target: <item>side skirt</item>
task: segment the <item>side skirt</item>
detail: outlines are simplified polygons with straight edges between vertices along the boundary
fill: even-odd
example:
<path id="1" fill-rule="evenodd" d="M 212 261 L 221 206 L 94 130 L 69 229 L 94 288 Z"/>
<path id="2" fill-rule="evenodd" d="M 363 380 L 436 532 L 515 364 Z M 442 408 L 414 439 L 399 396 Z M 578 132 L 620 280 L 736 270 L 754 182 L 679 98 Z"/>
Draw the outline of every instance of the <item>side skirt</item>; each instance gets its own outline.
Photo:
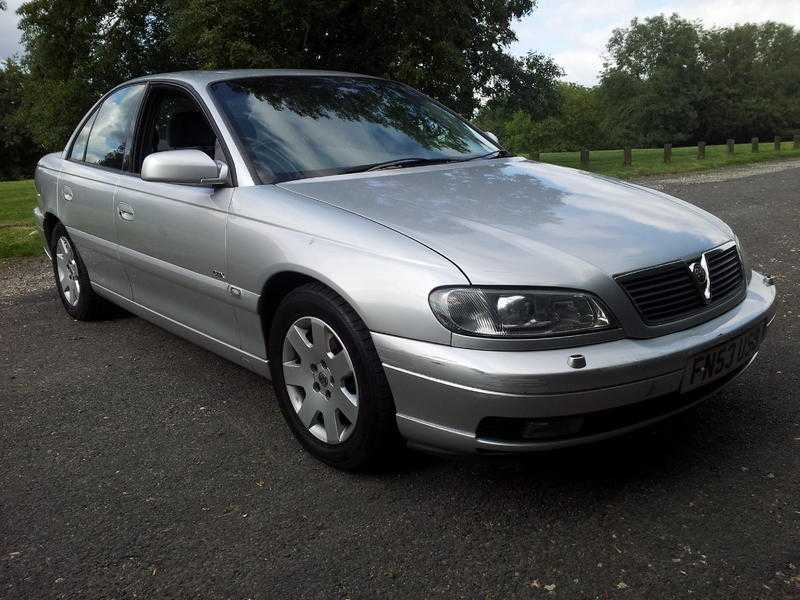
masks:
<path id="1" fill-rule="evenodd" d="M 237 348 L 163 315 L 97 284 L 92 281 L 92 288 L 97 294 L 148 321 L 174 334 L 200 346 L 266 378 L 271 379 L 268 361 Z"/>

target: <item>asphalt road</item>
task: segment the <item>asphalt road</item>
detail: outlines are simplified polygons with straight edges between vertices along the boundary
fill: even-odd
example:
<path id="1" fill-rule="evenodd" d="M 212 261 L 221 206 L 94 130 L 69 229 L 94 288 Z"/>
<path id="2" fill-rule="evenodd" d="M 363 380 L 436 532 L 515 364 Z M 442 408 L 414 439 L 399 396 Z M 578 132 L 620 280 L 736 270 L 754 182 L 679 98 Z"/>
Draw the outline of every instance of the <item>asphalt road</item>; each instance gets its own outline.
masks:
<path id="1" fill-rule="evenodd" d="M 665 189 L 721 216 L 737 229 L 756 266 L 777 276 L 780 296 L 779 316 L 756 364 L 732 386 L 697 409 L 643 433 L 591 447 L 518 459 L 453 460 L 412 453 L 395 472 L 369 475 L 344 474 L 325 467 L 302 452 L 284 424 L 268 382 L 130 315 L 91 324 L 70 321 L 51 290 L 42 286 L 42 260 L 0 266 L 6 292 L 0 296 L 0 598 L 427 598 L 800 598 L 800 445 L 798 328 L 800 279 L 800 168 L 727 181 L 671 183 Z"/>

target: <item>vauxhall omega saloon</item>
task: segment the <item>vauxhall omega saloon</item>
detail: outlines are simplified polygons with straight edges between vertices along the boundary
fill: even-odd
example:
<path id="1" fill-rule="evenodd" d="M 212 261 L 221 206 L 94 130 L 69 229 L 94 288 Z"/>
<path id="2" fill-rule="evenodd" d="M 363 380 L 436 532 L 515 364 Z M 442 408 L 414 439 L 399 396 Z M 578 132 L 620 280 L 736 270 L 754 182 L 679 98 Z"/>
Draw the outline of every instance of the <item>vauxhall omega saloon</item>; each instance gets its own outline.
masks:
<path id="1" fill-rule="evenodd" d="M 64 308 L 75 320 L 95 319 L 109 301 L 272 380 L 281 409 L 294 435 L 311 454 L 336 467 L 354 469 L 380 464 L 404 444 L 446 452 L 510 453 L 550 449 L 612 437 L 689 408 L 742 372 L 753 360 L 774 314 L 775 290 L 770 279 L 751 270 L 737 236 L 723 221 L 687 203 L 645 187 L 509 155 L 491 134 L 479 130 L 443 106 L 403 84 L 361 75 L 323 71 L 250 70 L 163 74 L 131 80 L 109 91 L 82 119 L 62 152 L 46 155 L 36 168 L 37 219 Z"/>

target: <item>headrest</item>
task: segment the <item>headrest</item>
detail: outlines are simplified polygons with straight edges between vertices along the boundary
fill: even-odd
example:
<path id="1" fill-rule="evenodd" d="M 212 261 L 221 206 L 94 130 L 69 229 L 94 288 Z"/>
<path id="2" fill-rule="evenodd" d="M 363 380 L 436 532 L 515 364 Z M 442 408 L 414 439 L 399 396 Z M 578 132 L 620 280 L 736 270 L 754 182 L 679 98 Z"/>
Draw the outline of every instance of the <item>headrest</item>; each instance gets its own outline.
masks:
<path id="1" fill-rule="evenodd" d="M 216 137 L 211 129 L 202 113 L 195 111 L 179 113 L 171 118 L 168 124 L 167 136 L 169 147 L 176 148 L 213 147 L 215 143 Z"/>

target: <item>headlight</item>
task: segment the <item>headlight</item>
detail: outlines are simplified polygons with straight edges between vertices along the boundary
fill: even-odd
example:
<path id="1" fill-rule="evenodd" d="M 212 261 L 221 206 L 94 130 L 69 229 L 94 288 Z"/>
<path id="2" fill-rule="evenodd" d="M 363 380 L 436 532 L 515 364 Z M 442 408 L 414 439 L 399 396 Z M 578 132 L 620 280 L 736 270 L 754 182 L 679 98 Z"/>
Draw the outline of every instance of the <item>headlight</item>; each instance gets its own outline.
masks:
<path id="1" fill-rule="evenodd" d="M 613 325 L 610 313 L 599 301 L 587 293 L 552 290 L 521 290 L 466 288 L 445 288 L 432 291 L 429 298 L 432 310 L 440 322 L 451 331 L 468 335 L 500 337 L 542 337 L 587 332 L 609 328 Z"/>

